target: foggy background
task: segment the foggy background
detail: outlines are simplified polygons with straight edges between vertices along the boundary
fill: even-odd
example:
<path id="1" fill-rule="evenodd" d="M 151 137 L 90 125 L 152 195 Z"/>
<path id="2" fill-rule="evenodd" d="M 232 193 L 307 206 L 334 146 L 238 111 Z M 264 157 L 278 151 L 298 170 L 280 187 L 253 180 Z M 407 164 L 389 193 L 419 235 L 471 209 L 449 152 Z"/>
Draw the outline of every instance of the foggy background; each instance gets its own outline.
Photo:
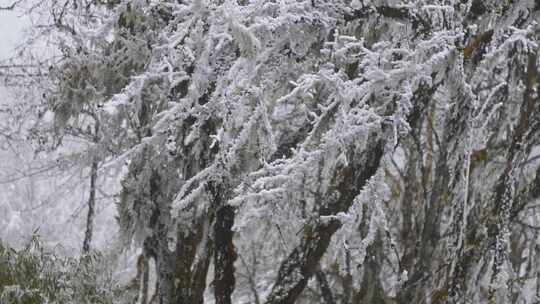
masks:
<path id="1" fill-rule="evenodd" d="M 0 161 L 0 228 L 0 238 L 16 247 L 25 243 L 36 230 L 47 247 L 62 247 L 65 254 L 79 254 L 82 243 L 87 210 L 86 206 L 88 198 L 88 173 L 83 170 L 68 172 L 45 171 L 41 168 L 50 167 L 51 158 L 36 155 L 31 144 L 27 141 L 21 140 L 6 145 L 4 136 L 0 139 Z M 48 22 L 44 16 L 29 16 L 23 6 L 12 10 L 0 9 L 0 108 L 21 111 L 21 115 L 30 114 L 20 109 L 23 104 L 37 103 L 39 99 L 32 99 L 32 86 L 6 87 L 2 75 L 9 71 L 4 67 L 17 63 L 29 64 L 26 60 L 17 59 L 17 52 L 29 36 L 32 24 Z M 116 211 L 113 199 L 102 199 L 97 201 L 97 209 L 93 244 L 94 248 L 106 248 L 116 235 L 117 227 L 114 217 Z M 50 59 L 53 49 L 54 41 L 43 41 L 38 43 L 43 46 L 34 53 Z M 0 133 L 11 127 L 10 122 L 4 117 L 0 117 Z M 0 0 L 0 7 L 9 7 L 13 1 Z M 18 135 L 22 140 L 26 135 L 24 131 Z"/>

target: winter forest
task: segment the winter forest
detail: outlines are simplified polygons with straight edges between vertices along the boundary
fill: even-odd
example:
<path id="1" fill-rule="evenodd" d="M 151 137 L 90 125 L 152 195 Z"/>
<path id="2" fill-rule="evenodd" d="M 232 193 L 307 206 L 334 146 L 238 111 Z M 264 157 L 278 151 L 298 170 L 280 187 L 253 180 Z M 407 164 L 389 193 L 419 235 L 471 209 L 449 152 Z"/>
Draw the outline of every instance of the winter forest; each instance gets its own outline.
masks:
<path id="1" fill-rule="evenodd" d="M 0 59 L 0 304 L 291 304 L 540 303 L 540 0 L 1 0 L 0 5 L 0 32 L 10 33 L 7 15 L 25 18 L 27 25 L 11 55 Z"/>

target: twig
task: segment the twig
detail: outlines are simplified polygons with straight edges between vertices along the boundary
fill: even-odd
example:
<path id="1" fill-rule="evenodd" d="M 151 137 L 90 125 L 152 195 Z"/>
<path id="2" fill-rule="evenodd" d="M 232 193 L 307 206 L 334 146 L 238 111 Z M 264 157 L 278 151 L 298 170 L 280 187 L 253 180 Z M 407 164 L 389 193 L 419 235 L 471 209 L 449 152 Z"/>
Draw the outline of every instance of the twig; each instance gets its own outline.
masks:
<path id="1" fill-rule="evenodd" d="M 0 6 L 0 11 L 3 10 L 10 10 L 10 11 L 15 9 L 23 0 L 18 0 L 14 2 L 10 5 L 6 6 Z"/>

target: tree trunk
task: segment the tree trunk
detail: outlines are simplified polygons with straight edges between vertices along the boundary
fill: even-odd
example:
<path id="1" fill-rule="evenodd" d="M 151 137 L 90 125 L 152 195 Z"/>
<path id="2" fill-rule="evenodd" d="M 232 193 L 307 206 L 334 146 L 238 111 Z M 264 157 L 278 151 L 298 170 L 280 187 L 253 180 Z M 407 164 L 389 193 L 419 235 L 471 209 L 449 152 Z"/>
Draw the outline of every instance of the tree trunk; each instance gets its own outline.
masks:
<path id="1" fill-rule="evenodd" d="M 214 254 L 215 276 L 214 282 L 215 288 L 215 299 L 217 304 L 231 304 L 231 296 L 235 288 L 234 263 L 237 258 L 237 256 L 233 242 L 233 233 L 232 229 L 234 222 L 235 211 L 232 206 L 227 205 L 222 207 L 217 211 L 216 218 L 216 222 L 214 227 L 215 249 Z"/>
<path id="2" fill-rule="evenodd" d="M 176 287 L 176 303 L 192 303 L 192 292 L 191 287 L 192 271 L 192 266 L 202 235 L 203 224 L 193 220 L 193 227 L 182 227 L 178 229 L 178 238 L 175 256 L 176 256 L 176 271 L 175 275 Z"/>
<path id="3" fill-rule="evenodd" d="M 88 210 L 86 228 L 82 251 L 83 255 L 88 253 L 90 251 L 92 238 L 93 234 L 93 224 L 95 215 L 96 191 L 96 185 L 98 174 L 98 163 L 99 165 L 98 157 L 94 154 L 91 166 L 90 179 L 90 189 L 88 203 Z M 98 134 L 99 130 L 99 121 L 96 119 L 94 127 L 94 134 L 93 142 L 96 146 L 99 140 Z"/>
<path id="4" fill-rule="evenodd" d="M 212 215 L 210 215 L 210 219 L 207 219 L 204 225 L 203 235 L 203 239 L 200 245 L 201 249 L 201 253 L 194 262 L 191 281 L 191 291 L 192 293 L 191 304 L 203 304 L 204 300 L 204 292 L 206 287 L 206 283 L 207 275 L 214 249 L 212 240 L 210 238 L 210 232 L 211 226 L 214 220 Z"/>

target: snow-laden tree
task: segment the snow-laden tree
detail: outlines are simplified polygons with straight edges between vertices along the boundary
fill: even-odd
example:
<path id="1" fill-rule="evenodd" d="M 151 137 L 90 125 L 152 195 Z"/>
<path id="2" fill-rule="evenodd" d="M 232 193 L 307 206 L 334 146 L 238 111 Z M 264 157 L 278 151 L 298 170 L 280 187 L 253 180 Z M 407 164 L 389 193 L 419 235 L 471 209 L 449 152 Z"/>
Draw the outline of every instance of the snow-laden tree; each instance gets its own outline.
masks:
<path id="1" fill-rule="evenodd" d="M 97 210 L 96 201 L 106 199 L 109 195 L 105 193 L 114 188 L 105 184 L 115 182 L 114 173 L 119 171 L 120 167 L 108 165 L 110 160 L 141 139 L 147 127 L 145 121 L 127 114 L 121 118 L 103 115 L 101 110 L 105 101 L 121 91 L 123 87 L 129 83 L 130 77 L 141 71 L 148 59 L 148 45 L 150 37 L 145 36 L 145 28 L 149 28 L 160 21 L 144 19 L 139 8 L 128 5 L 119 19 L 114 21 L 114 28 L 109 20 L 114 4 L 104 7 L 89 3 L 44 3 L 39 5 L 50 11 L 50 24 L 44 27 L 53 32 L 51 36 L 57 40 L 57 58 L 49 62 L 47 87 L 43 94 L 43 102 L 40 108 L 42 118 L 32 131 L 40 150 L 52 151 L 57 161 L 69 163 L 83 169 L 84 175 L 89 181 L 87 200 L 88 209 L 86 229 L 83 244 L 83 252 L 89 252 L 94 228 L 94 218 Z M 128 132 L 126 125 L 130 125 L 132 132 Z"/>
<path id="2" fill-rule="evenodd" d="M 52 86 L 47 96 L 49 111 L 54 112 L 55 135 L 87 136 L 92 145 L 81 153 L 93 172 L 124 166 L 118 202 L 118 219 L 124 245 L 142 247 L 139 303 L 534 303 L 540 300 L 540 273 L 536 266 L 538 257 L 539 138 L 540 116 L 538 52 L 540 7 L 539 1 L 298 1 L 240 0 L 132 1 L 52 3 L 56 34 L 63 40 L 62 59 L 51 71 Z M 150 276 L 156 276 L 156 285 L 150 286 Z"/>

